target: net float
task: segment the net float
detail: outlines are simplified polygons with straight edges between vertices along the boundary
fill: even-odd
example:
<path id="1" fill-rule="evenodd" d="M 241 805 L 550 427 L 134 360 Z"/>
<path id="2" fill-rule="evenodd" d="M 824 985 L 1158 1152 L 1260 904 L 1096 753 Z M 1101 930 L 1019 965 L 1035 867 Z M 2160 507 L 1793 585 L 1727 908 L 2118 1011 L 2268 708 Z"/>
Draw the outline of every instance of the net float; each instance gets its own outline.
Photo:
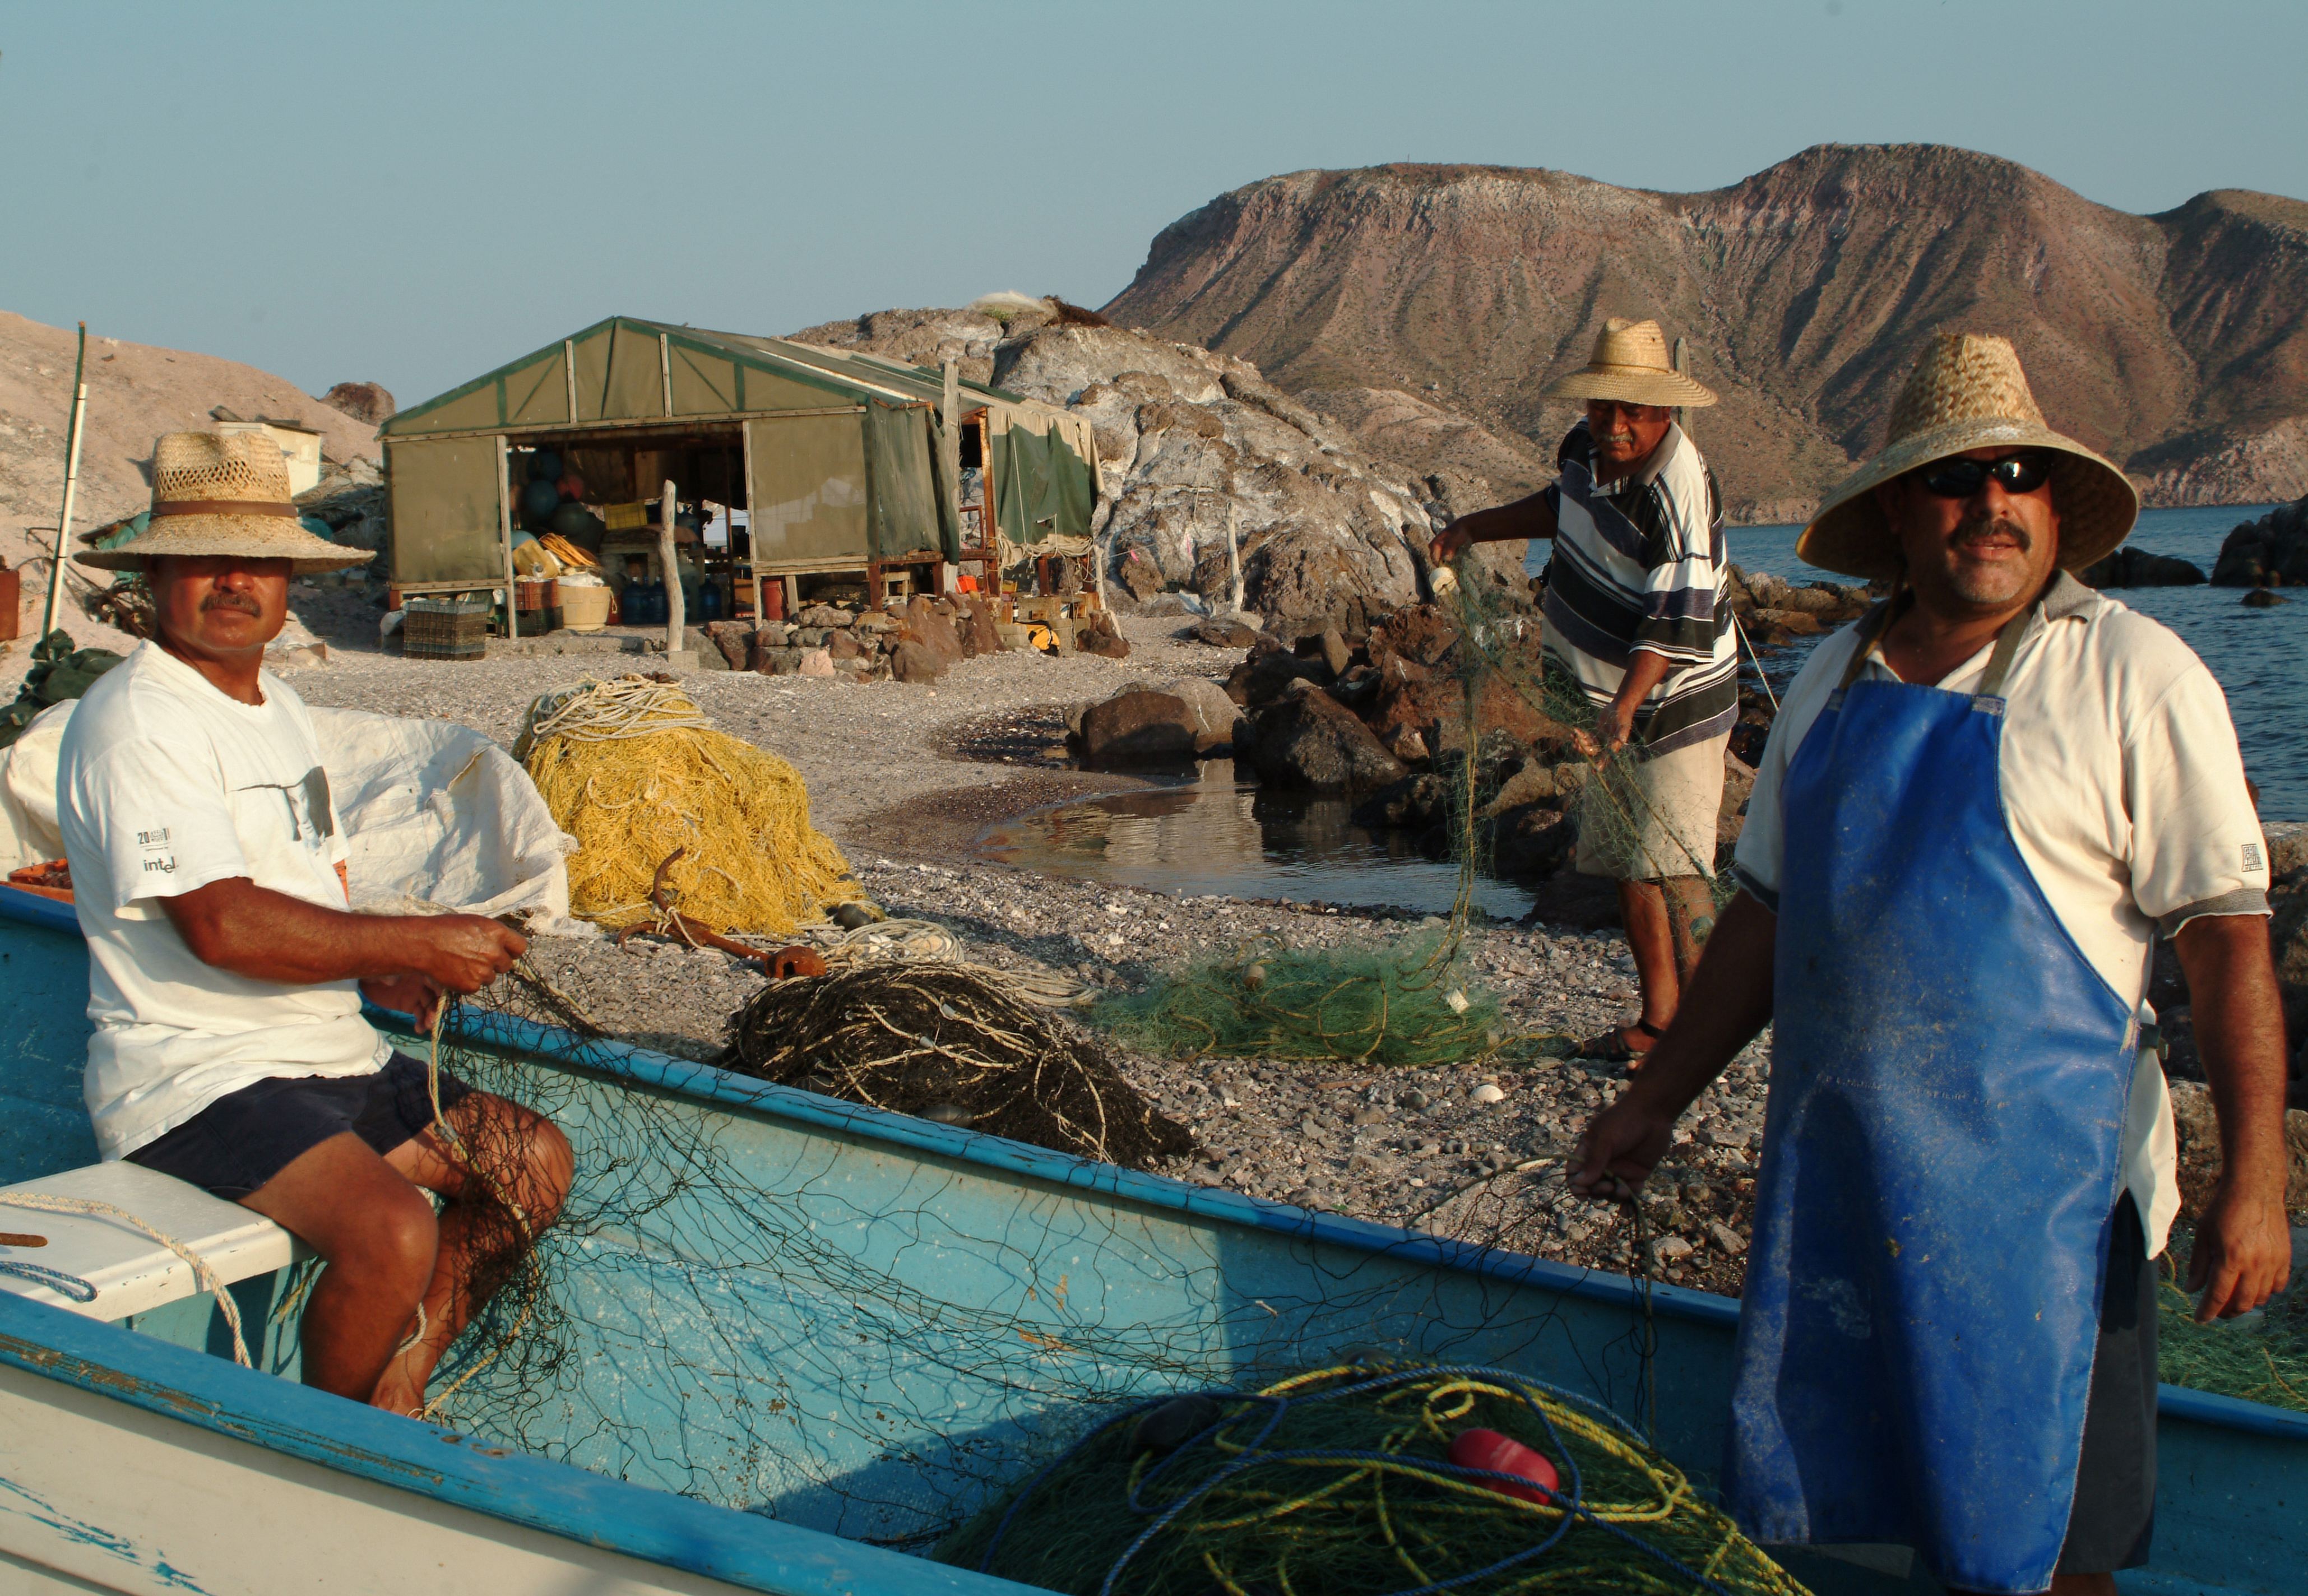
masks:
<path id="1" fill-rule="evenodd" d="M 1450 1463 L 1459 1467 L 1518 1476 L 1534 1482 L 1528 1487 L 1490 1482 L 1481 1482 L 1498 1493 L 1546 1505 L 1560 1485 L 1555 1467 L 1545 1457 L 1500 1432 L 1485 1429 L 1472 1429 L 1460 1432 L 1453 1440 L 1448 1455 Z"/>

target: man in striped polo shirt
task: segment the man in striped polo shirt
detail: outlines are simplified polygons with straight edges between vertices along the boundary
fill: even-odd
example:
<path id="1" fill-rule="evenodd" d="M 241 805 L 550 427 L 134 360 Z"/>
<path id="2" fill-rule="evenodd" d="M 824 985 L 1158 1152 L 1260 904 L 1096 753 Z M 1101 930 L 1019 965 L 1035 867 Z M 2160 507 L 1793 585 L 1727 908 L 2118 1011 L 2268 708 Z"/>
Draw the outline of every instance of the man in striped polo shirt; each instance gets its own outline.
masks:
<path id="1" fill-rule="evenodd" d="M 1550 701 L 1584 706 L 1594 725 L 1576 729 L 1590 755 L 1625 751 L 1580 798 L 1577 869 L 1615 880 L 1641 990 L 1641 1016 L 1586 1043 L 1589 1056 L 1631 1061 L 1647 1052 L 1672 1018 L 1712 915 L 1710 890 L 1726 746 L 1737 713 L 1736 639 L 1722 591 L 1727 562 L 1718 492 L 1697 448 L 1673 421 L 1671 407 L 1712 405 L 1713 392 L 1672 368 L 1658 323 L 1610 318 L 1598 338 L 1589 365 L 1549 386 L 1546 396 L 1584 399 L 1587 411 L 1559 450 L 1557 483 L 1528 498 L 1464 517 L 1434 539 L 1433 558 L 1447 562 L 1474 541 L 1554 538 L 1543 615 Z"/>

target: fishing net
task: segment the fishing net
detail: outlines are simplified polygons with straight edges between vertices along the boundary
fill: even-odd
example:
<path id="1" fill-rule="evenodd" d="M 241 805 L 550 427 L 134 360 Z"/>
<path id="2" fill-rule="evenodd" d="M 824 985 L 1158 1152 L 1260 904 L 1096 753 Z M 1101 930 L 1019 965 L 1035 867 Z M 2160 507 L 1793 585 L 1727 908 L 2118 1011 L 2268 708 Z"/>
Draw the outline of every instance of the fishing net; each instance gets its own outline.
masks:
<path id="1" fill-rule="evenodd" d="M 1573 1311 L 1567 1298 L 1381 1248 L 1326 1252 L 1317 1268 L 1291 1227 L 1215 1226 L 1183 1209 L 1106 1197 L 1119 1172 L 1091 1165 L 1069 1187 L 1045 1163 L 1003 1170 L 850 1131 L 870 1106 L 798 1093 L 774 1116 L 745 1106 L 776 1086 L 633 1051 L 594 1034 L 580 1003 L 526 960 L 441 1031 L 440 1068 L 554 1121 L 574 1151 L 574 1181 L 554 1223 L 534 1234 L 503 1203 L 485 1213 L 485 1266 L 463 1300 L 486 1303 L 434 1375 L 428 1416 L 505 1446 L 851 1539 L 924 1552 L 1120 1409 L 1184 1389 L 1255 1387 L 1365 1342 L 1468 1362 L 1574 1369 L 1581 1386 L 1635 1415 L 1657 1411 L 1644 1373 L 1651 1344 L 1641 1313 Z M 856 1014 L 831 994 L 871 1001 L 900 1032 L 998 1063 L 988 1083 L 959 1074 L 926 1087 L 1004 1126 L 1049 1108 L 1000 1097 L 1020 1070 L 1050 1082 L 1047 1009 L 938 964 L 863 959 L 797 988 L 789 1018 L 754 1027 L 773 1051 L 791 1029 Z M 508 1138 L 470 1136 L 479 1191 L 517 1191 Z M 863 1088 L 884 1102 L 926 1057 L 889 1071 L 858 1068 Z M 1131 1153 L 1107 1094 L 1108 1154 Z M 1029 1062 L 1010 1062 L 995 1034 L 1019 1037 Z M 433 1039 L 400 1033 L 394 1044 L 425 1058 Z M 1060 1062 L 1055 1101 L 1081 1103 Z M 273 1311 L 284 1325 L 301 1300 L 301 1283 Z M 1063 1116 L 1079 1128 L 1094 1111 L 1070 1105 Z M 1060 1050 L 1078 1060 L 1097 1054 L 1070 1039 Z"/>
<path id="2" fill-rule="evenodd" d="M 1564 804 L 1563 835 L 1604 862 L 1635 862 L 1637 874 L 1664 880 L 1679 943 L 1695 949 L 1734 889 L 1727 872 L 1718 876 L 1715 816 L 1709 814 L 1701 835 L 1658 801 L 1641 745 L 1609 750 L 1589 735 L 1597 707 L 1564 666 L 1544 655 L 1537 618 L 1492 582 L 1438 580 L 1434 612 L 1408 612 L 1404 632 L 1372 645 L 1394 656 L 1393 668 L 1440 687 L 1435 775 L 1442 779 L 1441 818 L 1460 879 L 1442 931 L 1402 939 L 1386 949 L 1290 949 L 1270 943 L 1163 969 L 1145 990 L 1099 1002 L 1092 1017 L 1141 1050 L 1164 1056 L 1331 1060 L 1402 1067 L 1566 1056 L 1578 1049 L 1569 1037 L 1508 1027 L 1496 998 L 1464 979 L 1459 959 L 1478 879 L 1493 861 L 1498 810 L 1522 794 L 1544 793 Z"/>
<path id="3" fill-rule="evenodd" d="M 1184 1127 L 1151 1111 L 1097 1040 L 1070 1032 L 1004 988 L 998 976 L 960 965 L 924 963 L 869 965 L 818 977 L 773 982 L 761 991 L 737 1016 L 723 1066 L 747 1075 L 873 1106 L 983 1130 L 1100 1162 L 1140 1168 L 1193 1151 L 1193 1138 Z"/>
<path id="4" fill-rule="evenodd" d="M 668 681 L 629 675 L 542 696 L 529 707 L 515 750 L 559 825 L 581 844 L 568 863 L 573 912 L 615 930 L 663 924 L 669 908 L 715 931 L 788 935 L 803 922 L 821 919 L 826 906 L 864 897 L 837 847 L 810 827 L 807 789 L 790 764 L 712 727 L 700 708 Z"/>
<path id="5" fill-rule="evenodd" d="M 2193 1317 L 2194 1304 L 2171 1273 L 2180 1248 L 2173 1248 L 2161 1259 L 2157 1291 L 2159 1377 L 2166 1383 L 2300 1412 L 2308 1412 L 2308 1291 L 2297 1281 L 2252 1317 L 2199 1325 Z"/>
<path id="6" fill-rule="evenodd" d="M 936 1549 L 938 1559 L 1078 1596 L 1288 1592 L 1796 1592 L 1803 1589 L 1698 1495 L 1685 1477 L 1606 1408 L 1502 1369 L 1352 1364 L 1305 1372 L 1251 1392 L 1219 1391 L 1124 1410 Z M 1550 1464 L 1554 1485 L 1533 1489 L 1531 1476 L 1452 1462 L 1454 1440 L 1487 1438 L 1503 1434 Z"/>
<path id="7" fill-rule="evenodd" d="M 1437 931 L 1406 938 L 1393 948 L 1362 951 L 1292 949 L 1275 939 L 1254 944 L 1234 957 L 1204 960 L 1171 971 L 1145 991 L 1115 994 L 1097 1001 L 1089 1017 L 1126 1043 L 1148 1051 L 1190 1057 L 1322 1059 L 1391 1067 L 1420 1068 L 1477 1058 L 1496 1051 L 1507 1039 L 1499 1003 L 1490 993 L 1468 993 L 1451 931 Z"/>

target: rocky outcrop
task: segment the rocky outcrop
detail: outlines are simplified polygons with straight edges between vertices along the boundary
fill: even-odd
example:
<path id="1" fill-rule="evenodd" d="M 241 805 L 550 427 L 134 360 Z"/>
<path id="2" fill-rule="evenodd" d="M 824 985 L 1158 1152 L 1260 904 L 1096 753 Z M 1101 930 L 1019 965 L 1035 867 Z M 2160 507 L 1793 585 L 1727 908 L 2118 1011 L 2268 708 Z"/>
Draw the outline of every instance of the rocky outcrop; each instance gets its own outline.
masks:
<path id="1" fill-rule="evenodd" d="M 971 595 L 936 597 L 917 595 L 900 605 L 893 598 L 883 610 L 862 609 L 845 605 L 818 604 L 802 608 L 791 622 L 719 622 L 705 629 L 734 668 L 750 668 L 762 674 L 837 674 L 860 682 L 887 680 L 930 685 L 960 660 L 1003 648 L 992 605 Z M 741 654 L 750 665 L 737 665 Z"/>
<path id="2" fill-rule="evenodd" d="M 396 413 L 396 405 L 392 394 L 380 384 L 373 382 L 340 382 L 331 388 L 321 399 L 321 402 L 357 421 L 378 426 Z"/>
<path id="3" fill-rule="evenodd" d="M 995 346 L 1004 335 L 1004 324 L 981 313 L 965 309 L 892 309 L 811 327 L 788 335 L 795 341 L 831 348 L 858 350 L 915 365 L 940 367 L 946 359 L 956 360 L 960 374 L 975 382 L 988 382 L 993 375 Z"/>
<path id="4" fill-rule="evenodd" d="M 1103 309 L 1114 320 L 1251 359 L 1292 394 L 1410 393 L 1432 416 L 1373 400 L 1367 446 L 1423 475 L 1461 461 L 1481 434 L 1548 459 L 1573 410 L 1540 390 L 1584 360 L 1605 315 L 1653 314 L 1692 341 L 1695 371 L 1723 399 L 1692 419 L 1735 519 L 1785 519 L 1879 448 L 1898 390 L 1927 337 L 1944 327 L 1988 329 L 2014 338 L 2048 417 L 2140 476 L 2151 504 L 2261 501 L 2308 492 L 2308 203 L 2276 196 L 2218 190 L 2156 217 L 2104 208 L 2015 163 L 1948 147 L 1821 145 L 1727 188 L 1684 195 L 1621 188 L 1561 172 L 1489 167 L 1405 165 L 1272 176 L 1220 196 L 1163 230 L 1131 286 Z M 1392 450 L 1417 436 L 1434 463 Z"/>
<path id="5" fill-rule="evenodd" d="M 1433 519 L 1416 485 L 1360 452 L 1348 432 L 1267 382 L 1250 362 L 1127 330 L 1059 322 L 998 345 L 994 379 L 1000 386 L 1073 409 L 1091 420 L 1105 493 L 1094 527 L 1107 544 L 1111 578 L 1141 600 L 1177 588 L 1230 604 L 1238 562 L 1246 607 L 1293 629 L 1338 614 L 1356 596 L 1390 605 L 1418 597 Z"/>
<path id="6" fill-rule="evenodd" d="M 2258 520 L 2239 525 L 2226 538 L 2210 579 L 2214 585 L 2238 587 L 2269 587 L 2308 584 L 2308 497 L 2278 508 Z"/>
<path id="7" fill-rule="evenodd" d="M 2094 588 L 2125 588 L 2148 587 L 2201 585 L 2206 579 L 2203 571 L 2188 561 L 2125 546 L 2078 573 L 2080 581 Z"/>

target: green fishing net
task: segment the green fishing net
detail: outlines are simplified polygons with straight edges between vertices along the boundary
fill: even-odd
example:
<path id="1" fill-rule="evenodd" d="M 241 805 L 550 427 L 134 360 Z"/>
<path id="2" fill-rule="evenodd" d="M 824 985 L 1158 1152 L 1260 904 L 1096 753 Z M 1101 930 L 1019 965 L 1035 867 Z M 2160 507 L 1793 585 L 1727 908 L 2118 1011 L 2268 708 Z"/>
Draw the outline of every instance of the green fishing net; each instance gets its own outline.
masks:
<path id="1" fill-rule="evenodd" d="M 1136 1049 L 1162 1056 L 1320 1060 L 1402 1068 L 1572 1054 L 1577 1044 L 1567 1037 L 1514 1030 L 1495 997 L 1468 979 L 1460 952 L 1479 875 L 1491 864 L 1500 808 L 1529 793 L 1563 803 L 1563 820 L 1585 850 L 1607 857 L 1647 857 L 1661 876 L 1712 880 L 1706 893 L 1689 888 L 1690 897 L 1711 905 L 1689 914 L 1693 937 L 1701 941 L 1733 888 L 1728 874 L 1716 875 L 1717 838 L 1711 819 L 1704 837 L 1688 837 L 1649 802 L 1638 745 L 1610 751 L 1581 737 L 1594 724 L 1593 707 L 1569 672 L 1543 655 L 1539 619 L 1508 590 L 1484 580 L 1441 584 L 1435 607 L 1442 624 L 1422 628 L 1413 649 L 1425 657 L 1393 666 L 1447 689 L 1433 770 L 1460 882 L 1443 928 L 1409 935 L 1385 948 L 1291 948 L 1274 940 L 1163 969 L 1147 990 L 1102 1000 L 1089 1017 Z"/>
<path id="2" fill-rule="evenodd" d="M 2184 1249 L 2175 1245 L 2159 1261 L 2166 1270 L 2157 1283 L 2158 1375 L 2165 1383 L 2308 1413 L 2308 1291 L 2297 1282 L 2253 1315 L 2203 1325 L 2194 1321 L 2194 1304 L 2169 1272 Z"/>
<path id="3" fill-rule="evenodd" d="M 1701 1497 L 1688 1480 L 1608 1412 L 1536 1381 L 1495 1368 L 1351 1364 L 1305 1372 L 1258 1389 L 1195 1394 L 1124 1411 L 937 1547 L 940 1560 L 1078 1596 L 1173 1596 L 1413 1592 L 1799 1592 L 1804 1589 Z M 1553 1487 L 1491 1470 L 1503 1460 L 1485 1451 L 1453 1454 L 1454 1441 L 1482 1443 L 1503 1435 L 1553 1470 Z"/>

